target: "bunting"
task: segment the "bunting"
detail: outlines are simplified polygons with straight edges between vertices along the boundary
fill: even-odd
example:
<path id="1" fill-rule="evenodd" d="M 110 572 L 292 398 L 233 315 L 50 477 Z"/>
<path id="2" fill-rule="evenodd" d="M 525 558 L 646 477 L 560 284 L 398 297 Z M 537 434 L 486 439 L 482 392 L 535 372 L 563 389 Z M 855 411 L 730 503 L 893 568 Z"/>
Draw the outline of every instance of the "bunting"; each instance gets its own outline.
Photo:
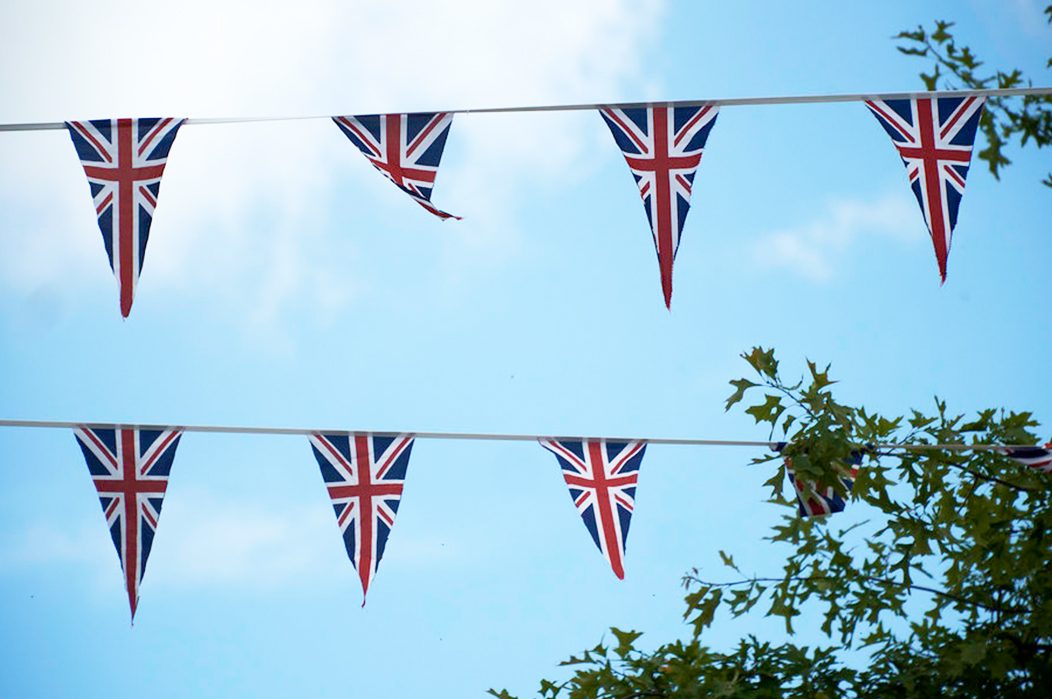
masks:
<path id="1" fill-rule="evenodd" d="M 112 271 L 118 280 L 121 315 L 126 318 L 130 312 L 142 267 L 163 173 L 169 152 L 183 120 L 143 118 L 65 122 L 88 180 L 99 226 Z"/>
<path id="2" fill-rule="evenodd" d="M 450 113 L 415 113 L 332 117 L 333 120 L 345 135 L 382 174 L 426 210 L 443 220 L 450 218 L 461 218 L 438 209 L 430 202 L 437 172 L 453 118 Z"/>
<path id="3" fill-rule="evenodd" d="M 843 497 L 831 486 L 819 488 L 817 483 L 807 483 L 796 478 L 793 470 L 791 457 L 786 456 L 785 460 L 787 479 L 793 484 L 797 501 L 799 515 L 803 517 L 823 516 L 841 512 L 845 509 L 846 503 Z M 862 459 L 862 452 L 853 452 L 840 478 L 842 484 L 846 492 L 851 493 Z M 778 446 L 776 450 L 781 451 L 785 444 Z"/>
<path id="4" fill-rule="evenodd" d="M 315 433 L 309 439 L 331 500 L 349 558 L 358 572 L 363 592 L 363 605 L 371 582 L 375 576 L 397 513 L 404 486 L 413 440 L 411 435 L 383 436 L 368 433 L 330 434 Z"/>
<path id="5" fill-rule="evenodd" d="M 158 430 L 80 427 L 74 431 L 99 498 L 122 568 L 133 622 L 139 598 L 139 589 L 153 544 L 165 493 L 181 433 L 175 429 Z"/>
<path id="6" fill-rule="evenodd" d="M 602 439 L 584 440 L 566 440 L 540 439 L 540 444 L 556 456 L 575 506 L 594 542 L 608 562 L 617 578 L 624 579 L 624 558 L 628 533 L 634 508 L 638 474 L 646 445 L 643 441 L 611 442 Z"/>
<path id="7" fill-rule="evenodd" d="M 969 166 L 976 133 L 982 113 L 984 97 L 964 97 L 922 98 L 887 100 L 868 100 L 866 104 L 890 136 L 906 168 L 911 188 L 919 204 L 933 242 L 941 279 L 944 284 L 947 273 L 947 262 Z"/>
<path id="8" fill-rule="evenodd" d="M 690 206 L 693 182 L 709 134 L 715 123 L 719 108 L 712 106 L 695 107 L 659 107 L 626 109 L 602 108 L 600 112 L 625 158 L 638 187 L 651 228 L 661 274 L 661 281 L 666 307 L 670 309 L 672 290 L 672 270 L 686 217 Z"/>
<path id="9" fill-rule="evenodd" d="M 1045 444 L 1043 448 L 1038 446 L 1022 448 L 1010 448 L 1004 450 L 1005 455 L 1017 462 L 1039 473 L 1046 474 L 1052 474 L 1052 441 Z"/>

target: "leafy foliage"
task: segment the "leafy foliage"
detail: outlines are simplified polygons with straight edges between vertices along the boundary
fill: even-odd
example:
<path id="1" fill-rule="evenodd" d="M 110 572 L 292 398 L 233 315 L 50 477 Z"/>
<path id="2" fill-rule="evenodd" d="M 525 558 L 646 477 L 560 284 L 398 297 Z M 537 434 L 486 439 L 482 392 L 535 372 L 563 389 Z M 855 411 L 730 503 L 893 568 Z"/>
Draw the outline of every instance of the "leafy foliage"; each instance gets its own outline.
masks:
<path id="1" fill-rule="evenodd" d="M 1052 681 L 1052 477 L 1031 471 L 993 450 L 944 447 L 938 445 L 1034 444 L 1032 414 L 989 408 L 966 420 L 937 399 L 930 415 L 916 411 L 890 418 L 836 401 L 828 369 L 807 361 L 807 374 L 792 384 L 783 380 L 774 351 L 757 348 L 743 355 L 757 376 L 733 381 L 727 409 L 745 401 L 745 412 L 789 444 L 784 451 L 753 459 L 753 465 L 771 469 L 771 501 L 793 508 L 767 539 L 789 550 L 781 574 L 765 577 L 745 573 L 729 553 L 719 552 L 733 579 L 714 583 L 695 570 L 683 578 L 689 637 L 646 650 L 639 647 L 640 633 L 611 629 L 616 645 L 600 645 L 564 662 L 574 673 L 564 682 L 542 681 L 540 698 L 738 697 L 1046 697 Z M 783 455 L 792 456 L 795 475 L 820 487 L 839 487 L 842 464 L 860 450 L 867 458 L 848 497 L 851 511 L 863 510 L 867 519 L 841 526 L 835 517 L 799 518 L 787 489 Z M 736 616 L 759 611 L 784 620 L 788 640 L 772 643 L 749 635 L 730 651 L 717 651 L 703 644 L 706 631 L 721 612 Z M 811 649 L 791 642 L 797 623 L 820 627 L 828 645 Z M 512 699 L 510 693 L 490 690 L 494 696 Z M 888 445 L 913 444 L 908 450 Z"/>
<path id="2" fill-rule="evenodd" d="M 968 46 L 960 46 L 951 31 L 955 23 L 939 20 L 932 31 L 919 26 L 915 29 L 900 32 L 895 38 L 903 42 L 896 48 L 904 54 L 933 60 L 931 72 L 919 74 L 928 90 L 945 89 L 973 89 L 1021 87 L 1032 85 L 1019 70 L 987 72 L 980 71 L 983 65 Z M 986 161 L 992 174 L 998 179 L 1001 168 L 1011 163 L 1002 150 L 1017 135 L 1022 147 L 1032 141 L 1039 149 L 1052 143 L 1052 96 L 1039 96 L 1029 95 L 1021 98 L 994 97 L 988 98 L 980 126 L 987 140 L 987 147 L 979 153 L 979 157 Z M 1052 24 L 1052 4 L 1043 10 Z M 1052 188 L 1052 173 L 1042 183 Z M 1052 67 L 1051 57 L 1045 67 Z"/>

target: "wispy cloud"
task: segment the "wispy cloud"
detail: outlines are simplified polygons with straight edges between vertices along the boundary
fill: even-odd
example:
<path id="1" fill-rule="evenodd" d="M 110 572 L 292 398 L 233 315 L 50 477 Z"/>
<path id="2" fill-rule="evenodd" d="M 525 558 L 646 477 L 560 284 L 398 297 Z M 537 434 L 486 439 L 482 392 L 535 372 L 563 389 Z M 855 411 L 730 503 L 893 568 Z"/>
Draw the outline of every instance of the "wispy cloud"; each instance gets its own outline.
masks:
<path id="1" fill-rule="evenodd" d="M 1048 3 L 1044 0 L 1012 0 L 1007 3 L 1016 21 L 1017 28 L 1032 38 L 1045 38 L 1050 34 L 1048 20 L 1044 10 Z"/>
<path id="2" fill-rule="evenodd" d="M 394 8 L 378 3 L 321 2 L 220 4 L 190 0 L 177 8 L 145 5 L 132 14 L 105 0 L 89 6 L 41 3 L 0 11 L 0 63 L 21 66 L 0 76 L 2 121 L 137 115 L 317 114 L 618 97 L 640 82 L 637 56 L 653 37 L 662 9 L 662 1 L 603 0 L 441 4 L 423 0 L 407 0 Z M 169 291 L 211 289 L 213 301 L 252 312 L 238 315 L 249 325 L 266 326 L 302 309 L 340 310 L 360 295 L 362 281 L 345 271 L 355 255 L 354 239 L 327 235 L 334 185 L 344 177 L 359 182 L 362 202 L 385 183 L 355 155 L 329 122 L 185 127 L 171 153 L 144 272 L 144 285 Z M 548 186 L 573 180 L 593 141 L 587 137 L 588 122 L 563 116 L 554 129 L 551 118 L 457 118 L 435 199 L 470 220 L 441 226 L 447 261 L 488 270 L 518 244 L 513 217 L 535 182 Z M 112 285 L 83 177 L 64 132 L 1 135 L 0 144 L 0 202 L 8 222 L 0 232 L 7 255 L 0 257 L 0 284 L 21 297 L 43 292 L 64 306 L 75 305 L 84 285 Z M 133 62 L 120 55 L 120 79 L 99 79 L 100 66 L 118 59 L 110 36 L 149 36 L 157 50 L 141 52 Z M 57 25 L 51 19 L 57 10 L 67 19 Z M 395 48 L 388 44 L 397 35 L 406 39 Z M 407 215 L 420 214 L 406 201 Z"/>
<path id="3" fill-rule="evenodd" d="M 816 282 L 824 282 L 833 278 L 836 270 L 849 253 L 853 245 L 865 237 L 879 237 L 897 241 L 901 244 L 916 244 L 923 239 L 923 222 L 919 211 L 907 192 L 904 196 L 900 193 L 889 193 L 874 199 L 840 199 L 829 202 L 816 218 L 798 225 L 773 231 L 760 236 L 752 246 L 752 258 L 763 269 L 782 268 Z"/>
<path id="4" fill-rule="evenodd" d="M 320 579 L 353 580 L 355 571 L 345 554 L 336 521 L 320 489 L 316 502 L 309 506 L 284 507 L 239 501 L 200 488 L 180 491 L 178 504 L 166 503 L 146 575 L 151 588 L 284 589 L 315 586 Z M 86 571 L 98 587 L 119 584 L 118 561 L 100 514 L 96 522 L 85 522 L 79 527 L 59 527 L 49 521 L 39 521 L 22 530 L 10 532 L 0 540 L 0 570 L 25 569 L 74 564 Z M 383 569 L 414 572 L 457 563 L 466 552 L 456 544 L 438 540 L 427 532 L 414 532 L 411 528 L 395 527 Z"/>
<path id="5" fill-rule="evenodd" d="M 107 537 L 100 517 L 99 530 L 94 532 L 87 528 L 73 529 L 57 527 L 46 521 L 38 522 L 18 532 L 10 531 L 0 542 L 0 568 L 10 568 L 43 565 L 59 562 L 91 563 L 104 557 L 112 564 L 116 563 L 115 555 Z"/>

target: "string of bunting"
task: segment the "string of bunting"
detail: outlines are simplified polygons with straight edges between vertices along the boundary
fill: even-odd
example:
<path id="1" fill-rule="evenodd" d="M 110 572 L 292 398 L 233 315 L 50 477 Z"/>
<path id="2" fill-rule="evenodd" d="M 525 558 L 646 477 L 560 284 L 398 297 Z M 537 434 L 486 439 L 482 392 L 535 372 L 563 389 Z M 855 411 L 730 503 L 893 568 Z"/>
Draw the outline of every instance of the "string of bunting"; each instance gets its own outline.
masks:
<path id="1" fill-rule="evenodd" d="M 991 97 L 1052 95 L 1052 87 L 975 90 L 744 98 L 607 104 L 581 104 L 463 109 L 426 112 L 309 117 L 161 118 L 130 118 L 0 125 L 0 131 L 67 130 L 84 169 L 108 259 L 118 283 L 121 315 L 128 318 L 142 269 L 161 182 L 171 148 L 182 125 L 329 118 L 379 172 L 426 211 L 442 220 L 461 218 L 436 207 L 430 199 L 454 114 L 516 113 L 593 110 L 599 112 L 624 157 L 642 198 L 658 260 L 665 307 L 671 308 L 673 266 L 691 201 L 696 173 L 721 107 L 852 102 L 863 102 L 891 138 L 902 161 L 932 241 L 941 282 L 946 280 L 948 258 L 984 101 Z"/>
<path id="2" fill-rule="evenodd" d="M 132 618 L 136 615 L 141 583 L 155 537 L 178 445 L 185 432 L 306 436 L 317 462 L 349 559 L 359 575 L 364 601 L 387 546 L 401 502 L 413 445 L 417 439 L 439 439 L 505 441 L 535 441 L 555 456 L 575 507 L 594 543 L 618 579 L 625 576 L 624 559 L 642 461 L 648 444 L 761 447 L 780 454 L 787 443 L 762 441 L 650 438 L 551 437 L 542 435 L 438 432 L 387 432 L 227 426 L 175 426 L 2 419 L 0 427 L 71 429 L 81 450 L 119 558 Z M 850 492 L 862 461 L 862 451 L 855 451 L 843 470 L 841 489 L 805 482 L 794 474 L 791 458 L 785 456 L 787 476 L 794 489 L 800 516 L 822 516 L 844 511 L 844 493 Z M 1052 475 L 1052 441 L 1042 447 L 1030 445 L 889 443 L 870 445 L 873 450 L 969 450 L 997 452 L 1036 472 Z"/>

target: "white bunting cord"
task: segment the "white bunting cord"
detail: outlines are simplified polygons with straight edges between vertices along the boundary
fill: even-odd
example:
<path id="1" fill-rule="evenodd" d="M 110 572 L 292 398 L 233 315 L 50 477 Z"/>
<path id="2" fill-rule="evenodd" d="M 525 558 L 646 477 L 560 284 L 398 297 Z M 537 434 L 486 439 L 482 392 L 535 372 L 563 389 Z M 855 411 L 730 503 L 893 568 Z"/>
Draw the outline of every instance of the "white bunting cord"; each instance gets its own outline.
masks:
<path id="1" fill-rule="evenodd" d="M 436 113 L 461 114 L 552 112 L 594 110 L 605 108 L 629 109 L 654 107 L 745 106 L 855 102 L 869 100 L 883 100 L 980 96 L 985 97 L 1038 96 L 1052 95 L 1052 87 L 1029 87 L 970 90 L 916 91 L 912 92 L 839 94 L 729 98 L 700 100 L 682 100 L 615 103 L 599 103 L 469 108 L 388 112 L 343 112 L 363 114 L 402 113 Z M 311 116 L 188 118 L 183 124 L 222 124 L 330 119 L 333 115 Z M 65 122 L 25 123 L 0 124 L 0 132 L 57 130 L 66 129 Z"/>
<path id="2" fill-rule="evenodd" d="M 600 436 L 565 436 L 530 434 L 498 433 L 429 432 L 356 429 L 312 429 L 302 428 L 160 424 L 26 420 L 0 419 L 0 427 L 47 428 L 53 429 L 100 428 L 112 428 L 152 430 L 162 431 L 172 429 L 184 432 L 236 434 L 290 435 L 307 436 L 318 434 L 372 434 L 380 436 L 407 434 L 419 439 L 479 441 L 526 441 L 535 442 L 542 439 L 564 440 L 603 439 L 610 442 L 644 442 L 650 445 L 697 446 L 726 446 L 774 448 L 781 441 L 723 440 L 681 438 L 614 437 Z M 936 444 L 879 443 L 872 445 L 872 449 L 886 449 L 912 451 L 935 450 L 966 451 L 984 451 L 1033 448 L 1033 444 L 1020 445 L 968 444 L 958 443 Z"/>

